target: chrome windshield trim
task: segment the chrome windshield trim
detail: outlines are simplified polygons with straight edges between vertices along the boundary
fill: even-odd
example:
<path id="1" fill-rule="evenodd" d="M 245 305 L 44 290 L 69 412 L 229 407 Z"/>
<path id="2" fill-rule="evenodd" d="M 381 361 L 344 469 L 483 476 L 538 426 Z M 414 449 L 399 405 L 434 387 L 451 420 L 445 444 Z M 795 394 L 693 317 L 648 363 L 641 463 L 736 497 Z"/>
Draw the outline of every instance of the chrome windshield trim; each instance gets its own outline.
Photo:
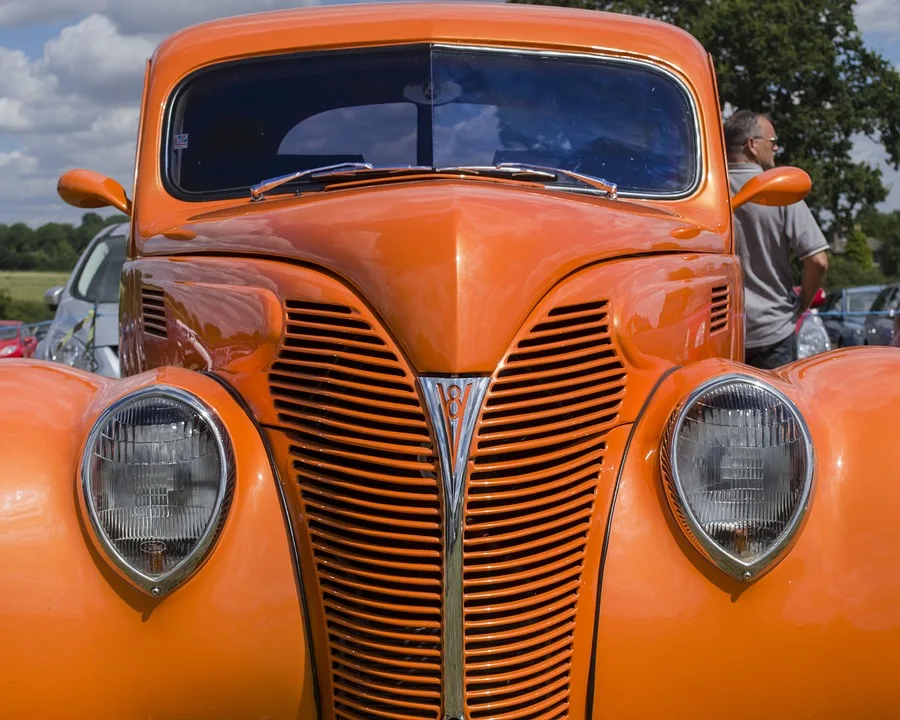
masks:
<path id="1" fill-rule="evenodd" d="M 447 720 L 464 717 L 465 699 L 464 676 L 463 573 L 462 552 L 463 507 L 465 480 L 468 468 L 469 451 L 477 419 L 490 381 L 490 377 L 419 377 L 420 383 L 437 443 L 441 470 L 445 527 L 444 539 L 443 618 L 442 636 L 444 695 L 444 716 Z"/>
<path id="2" fill-rule="evenodd" d="M 704 155 L 698 105 L 694 95 L 687 83 L 666 66 L 648 59 L 626 58 L 602 52 L 566 51 L 557 51 L 518 47 L 501 47 L 485 45 L 455 44 L 425 41 L 417 44 L 426 45 L 434 49 L 528 55 L 538 55 L 546 57 L 575 58 L 643 67 L 658 72 L 675 82 L 685 95 L 691 112 L 695 146 L 695 172 L 692 184 L 684 190 L 671 193 L 659 192 L 640 192 L 617 189 L 617 197 L 656 200 L 678 200 L 692 196 L 699 188 L 706 173 L 704 167 Z M 177 199 L 190 202 L 205 202 L 218 197 L 239 198 L 243 194 L 239 191 L 218 191 L 199 193 L 182 193 L 170 185 L 172 135 L 170 131 L 174 116 L 175 101 L 185 85 L 199 74 L 222 66 L 252 61 L 220 59 L 184 75 L 166 98 L 164 114 L 160 132 L 165 133 L 157 149 L 161 166 L 163 184 L 167 193 Z M 411 43 L 387 43 L 389 44 L 363 47 L 349 45 L 331 48 L 324 52 L 344 52 L 360 50 L 402 48 Z M 254 61 L 322 52 L 313 48 L 308 48 L 292 53 L 273 53 L 252 59 Z M 554 186 L 549 185 L 547 189 L 569 192 L 585 192 L 574 188 Z"/>

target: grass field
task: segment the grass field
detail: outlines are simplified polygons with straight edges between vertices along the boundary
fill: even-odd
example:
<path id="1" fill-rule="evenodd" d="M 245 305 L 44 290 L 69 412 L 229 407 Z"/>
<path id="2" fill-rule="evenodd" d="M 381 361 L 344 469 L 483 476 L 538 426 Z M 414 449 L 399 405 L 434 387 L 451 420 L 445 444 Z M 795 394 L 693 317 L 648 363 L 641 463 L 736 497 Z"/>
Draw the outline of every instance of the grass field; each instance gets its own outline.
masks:
<path id="1" fill-rule="evenodd" d="M 0 289 L 8 290 L 13 300 L 26 301 L 35 301 L 43 303 L 44 292 L 52 286 L 63 285 L 68 278 L 69 273 L 62 272 L 0 271 Z"/>

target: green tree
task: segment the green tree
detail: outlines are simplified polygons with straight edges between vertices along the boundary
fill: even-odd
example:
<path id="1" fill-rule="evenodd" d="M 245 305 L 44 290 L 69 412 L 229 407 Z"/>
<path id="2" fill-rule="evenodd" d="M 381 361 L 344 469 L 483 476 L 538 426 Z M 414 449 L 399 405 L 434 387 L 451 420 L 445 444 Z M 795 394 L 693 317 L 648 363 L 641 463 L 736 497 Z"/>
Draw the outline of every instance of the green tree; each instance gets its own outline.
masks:
<path id="1" fill-rule="evenodd" d="M 868 208 L 859 215 L 860 227 L 867 236 L 879 240 L 883 245 L 881 268 L 883 273 L 891 278 L 900 275 L 900 211 L 884 213 L 872 208 Z"/>
<path id="2" fill-rule="evenodd" d="M 770 113 L 785 151 L 778 162 L 800 166 L 811 174 L 814 188 L 807 202 L 824 228 L 849 232 L 859 211 L 885 199 L 886 193 L 880 170 L 850 157 L 854 135 L 866 135 L 884 147 L 894 168 L 900 167 L 900 75 L 884 57 L 864 46 L 853 15 L 854 0 L 512 0 L 509 1 L 615 11 L 657 18 L 678 25 L 694 35 L 712 54 L 717 70 L 720 101 L 738 109 L 749 108 Z"/>
<path id="3" fill-rule="evenodd" d="M 865 234 L 859 228 L 855 228 L 849 233 L 846 245 L 845 255 L 848 260 L 864 270 L 874 268 L 875 265 L 873 255 Z"/>

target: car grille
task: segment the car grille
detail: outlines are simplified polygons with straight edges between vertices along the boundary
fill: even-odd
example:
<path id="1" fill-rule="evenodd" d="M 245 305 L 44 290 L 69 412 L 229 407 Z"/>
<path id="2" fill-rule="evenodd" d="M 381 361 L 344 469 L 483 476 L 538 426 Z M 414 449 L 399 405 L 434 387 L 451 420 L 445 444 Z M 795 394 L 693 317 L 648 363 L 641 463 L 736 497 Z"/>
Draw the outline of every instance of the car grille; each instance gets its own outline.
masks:
<path id="1" fill-rule="evenodd" d="M 567 717 L 574 622 L 587 536 L 591 523 L 600 467 L 606 450 L 604 435 L 615 422 L 625 390 L 625 372 L 610 338 L 607 302 L 553 308 L 521 337 L 492 380 L 477 430 L 466 493 L 463 549 L 465 640 L 465 677 L 468 712 L 472 720 L 496 717 L 536 720 Z"/>
<path id="2" fill-rule="evenodd" d="M 268 378 L 280 429 L 288 436 L 292 487 L 299 497 L 299 515 L 315 561 L 316 577 L 304 577 L 308 597 L 318 599 L 324 626 L 315 636 L 327 644 L 334 717 L 350 720 L 441 717 L 442 500 L 436 454 L 426 414 L 411 371 L 392 341 L 363 307 L 288 300 L 285 340 Z M 576 603 L 607 430 L 615 423 L 625 389 L 625 371 L 610 337 L 607 301 L 551 309 L 529 323 L 492 378 L 473 442 L 464 501 L 463 586 L 466 713 L 471 720 L 546 720 L 567 717 Z"/>
<path id="3" fill-rule="evenodd" d="M 321 602 L 326 628 L 335 717 L 351 720 L 385 718 L 410 719 L 439 718 L 441 702 L 441 628 L 442 566 L 441 505 L 435 455 L 412 376 L 387 338 L 375 332 L 355 307 L 288 301 L 286 340 L 268 378 L 281 425 L 289 433 L 291 460 L 302 511 L 317 570 L 316 587 L 307 590 Z"/>

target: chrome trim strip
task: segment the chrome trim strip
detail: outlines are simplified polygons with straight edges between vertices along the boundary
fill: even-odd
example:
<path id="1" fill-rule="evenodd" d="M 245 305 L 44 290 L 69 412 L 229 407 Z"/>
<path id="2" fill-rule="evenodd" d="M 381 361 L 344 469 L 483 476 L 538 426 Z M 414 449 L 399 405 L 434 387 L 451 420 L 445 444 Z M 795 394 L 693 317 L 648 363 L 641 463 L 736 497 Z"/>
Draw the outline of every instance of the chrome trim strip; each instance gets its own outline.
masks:
<path id="1" fill-rule="evenodd" d="M 744 582 L 754 580 L 779 558 L 799 528 L 800 523 L 809 506 L 815 470 L 815 454 L 811 437 L 807 424 L 795 404 L 780 390 L 757 378 L 739 373 L 730 373 L 706 381 L 693 390 L 674 412 L 669 422 L 669 428 L 664 436 L 667 441 L 670 460 L 668 478 L 662 478 L 670 502 L 676 502 L 688 526 L 695 547 L 711 561 L 730 576 Z M 801 498 L 790 520 L 772 546 L 751 563 L 744 562 L 724 550 L 705 531 L 686 501 L 683 487 L 677 469 L 677 445 L 675 441 L 688 412 L 702 395 L 721 386 L 741 383 L 749 385 L 773 395 L 782 402 L 797 422 L 805 447 L 806 470 Z"/>
<path id="2" fill-rule="evenodd" d="M 443 623 L 442 631 L 444 703 L 444 717 L 448 720 L 464 717 L 465 698 L 464 681 L 464 661 L 462 536 L 464 487 L 468 466 L 469 451 L 477 419 L 490 381 L 490 377 L 418 377 L 437 441 L 442 478 L 444 519 Z"/>
<path id="3" fill-rule="evenodd" d="M 138 589 L 156 598 L 164 597 L 189 578 L 200 566 L 207 557 L 212 546 L 219 535 L 234 493 L 235 477 L 235 465 L 232 445 L 226 429 L 214 411 L 195 395 L 176 387 L 164 385 L 153 385 L 138 390 L 118 399 L 103 411 L 95 422 L 83 450 L 81 464 L 81 490 L 92 532 L 102 552 L 111 562 L 112 567 L 125 579 Z M 210 428 L 219 453 L 221 464 L 218 495 L 210 520 L 193 551 L 171 570 L 154 578 L 135 570 L 121 555 L 107 537 L 101 525 L 91 498 L 90 485 L 90 464 L 91 454 L 101 431 L 110 418 L 135 401 L 150 397 L 159 397 L 181 402 L 199 415 Z"/>

